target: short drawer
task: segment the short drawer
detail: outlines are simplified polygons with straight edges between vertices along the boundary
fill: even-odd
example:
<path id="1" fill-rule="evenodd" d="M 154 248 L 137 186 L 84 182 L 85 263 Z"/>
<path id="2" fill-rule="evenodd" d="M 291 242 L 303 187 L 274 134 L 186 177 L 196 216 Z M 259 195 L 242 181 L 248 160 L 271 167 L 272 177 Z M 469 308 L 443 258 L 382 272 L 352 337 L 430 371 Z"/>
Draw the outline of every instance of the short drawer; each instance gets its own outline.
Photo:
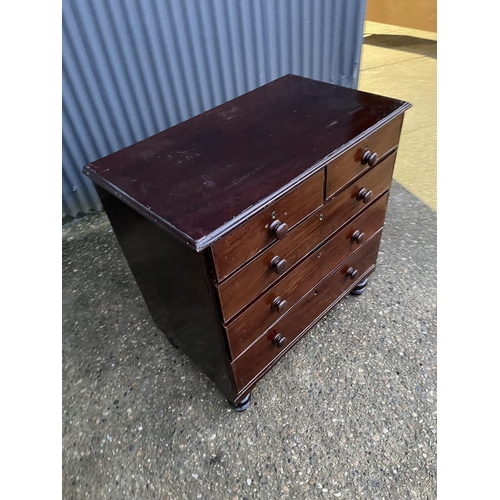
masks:
<path id="1" fill-rule="evenodd" d="M 388 194 L 385 194 L 364 211 L 350 223 L 308 257 L 286 276 L 274 285 L 257 300 L 229 323 L 225 326 L 232 357 L 234 360 L 265 331 L 281 318 L 286 312 L 338 265 L 353 252 L 365 244 L 383 227 L 387 204 Z"/>
<path id="2" fill-rule="evenodd" d="M 277 323 L 264 334 L 248 349 L 232 363 L 236 383 L 238 390 L 242 390 L 249 384 L 262 372 L 270 368 L 297 340 L 335 304 L 359 282 L 367 274 L 372 271 L 376 262 L 380 239 L 379 233 L 349 257 L 301 300 Z M 354 281 L 348 273 L 351 267 L 357 271 Z"/>
<path id="3" fill-rule="evenodd" d="M 321 170 L 286 195 L 274 202 L 223 238 L 212 245 L 212 252 L 217 280 L 221 281 L 239 267 L 267 246 L 280 239 L 286 238 L 289 230 L 310 214 L 323 203 L 324 191 L 324 170 Z"/>
<path id="4" fill-rule="evenodd" d="M 286 274 L 298 263 L 326 239 L 373 202 L 378 197 L 390 188 L 395 158 L 395 154 L 391 156 L 368 172 L 356 182 L 330 200 L 313 214 L 292 230 L 286 238 L 272 245 L 217 287 L 224 319 L 227 322 L 235 315 L 273 283 Z M 272 265 L 277 262 L 281 264 L 281 268 Z"/>
<path id="5" fill-rule="evenodd" d="M 399 140 L 403 117 L 404 116 L 400 115 L 353 146 L 329 163 L 326 168 L 326 197 L 328 198 L 336 193 L 357 177 L 382 160 L 392 151 L 397 147 Z"/>

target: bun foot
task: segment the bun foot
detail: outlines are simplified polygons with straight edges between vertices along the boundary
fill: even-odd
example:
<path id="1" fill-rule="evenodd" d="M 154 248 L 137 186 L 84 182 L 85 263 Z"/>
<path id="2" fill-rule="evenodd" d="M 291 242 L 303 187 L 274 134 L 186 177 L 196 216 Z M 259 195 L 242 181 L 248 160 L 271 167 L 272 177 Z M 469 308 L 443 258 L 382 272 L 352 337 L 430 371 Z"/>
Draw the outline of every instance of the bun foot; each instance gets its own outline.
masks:
<path id="1" fill-rule="evenodd" d="M 351 291 L 350 294 L 353 295 L 360 295 L 365 291 L 368 281 L 368 279 L 365 279 L 357 284 Z"/>
<path id="2" fill-rule="evenodd" d="M 233 409 L 238 412 L 242 412 L 246 410 L 250 407 L 251 403 L 251 393 L 249 393 L 240 403 L 236 405 L 230 401 L 229 402 Z"/>

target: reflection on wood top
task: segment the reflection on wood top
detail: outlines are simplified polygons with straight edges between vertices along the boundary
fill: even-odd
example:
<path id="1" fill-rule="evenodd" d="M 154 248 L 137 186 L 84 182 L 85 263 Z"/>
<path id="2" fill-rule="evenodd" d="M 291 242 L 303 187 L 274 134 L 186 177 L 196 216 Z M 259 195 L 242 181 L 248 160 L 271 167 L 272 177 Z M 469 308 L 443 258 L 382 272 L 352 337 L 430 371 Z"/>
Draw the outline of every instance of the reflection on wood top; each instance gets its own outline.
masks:
<path id="1" fill-rule="evenodd" d="M 292 75 L 287 75 L 137 143 L 84 166 L 84 171 L 93 181 L 196 250 L 200 251 L 235 227 L 275 197 L 290 190 L 299 182 L 317 170 L 355 140 L 409 108 L 405 102 Z"/>

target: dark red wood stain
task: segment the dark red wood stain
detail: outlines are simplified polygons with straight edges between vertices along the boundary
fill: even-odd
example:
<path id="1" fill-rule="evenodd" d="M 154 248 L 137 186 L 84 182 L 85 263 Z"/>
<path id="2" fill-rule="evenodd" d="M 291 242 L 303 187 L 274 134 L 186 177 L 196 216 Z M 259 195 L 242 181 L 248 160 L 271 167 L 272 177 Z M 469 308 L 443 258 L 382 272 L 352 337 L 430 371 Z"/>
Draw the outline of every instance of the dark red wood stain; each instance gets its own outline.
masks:
<path id="1" fill-rule="evenodd" d="M 313 166 L 390 116 L 403 111 L 409 106 L 404 102 L 287 74 L 270 83 L 135 144 L 87 165 L 83 170 L 91 179 L 194 248 L 201 250 L 238 225 L 245 212 L 255 212 L 266 199 L 304 175 Z"/>
<path id="2" fill-rule="evenodd" d="M 251 388 L 348 292 L 362 293 L 375 267 L 404 112 L 410 107 L 408 103 L 289 75 L 129 147 L 85 166 L 84 170 L 96 186 L 115 233 L 151 315 L 159 329 L 205 373 L 238 411 L 248 408 Z"/>

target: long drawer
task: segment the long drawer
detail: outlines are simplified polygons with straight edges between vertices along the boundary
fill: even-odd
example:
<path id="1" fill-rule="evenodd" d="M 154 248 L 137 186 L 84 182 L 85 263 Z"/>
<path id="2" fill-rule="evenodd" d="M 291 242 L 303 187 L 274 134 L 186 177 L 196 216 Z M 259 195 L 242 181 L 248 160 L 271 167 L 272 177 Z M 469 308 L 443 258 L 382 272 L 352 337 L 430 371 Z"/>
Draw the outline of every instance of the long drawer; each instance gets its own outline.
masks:
<path id="1" fill-rule="evenodd" d="M 322 205 L 324 196 L 324 169 L 309 178 L 289 193 L 279 199 L 251 218 L 212 246 L 212 252 L 217 280 L 221 281 L 227 276 L 267 246 L 280 239 L 286 238 L 289 230 Z"/>
<path id="2" fill-rule="evenodd" d="M 280 321 L 267 331 L 248 349 L 232 363 L 236 383 L 238 390 L 242 390 L 249 384 L 263 371 L 275 363 L 295 342 L 303 334 L 339 300 L 355 286 L 357 282 L 373 269 L 376 262 L 381 233 L 380 232 L 355 252 L 323 280 L 287 313 Z M 355 280 L 351 279 L 349 272 L 356 271 Z"/>
<path id="3" fill-rule="evenodd" d="M 226 322 L 279 278 L 287 273 L 302 259 L 353 217 L 370 204 L 390 187 L 395 158 L 395 154 L 391 156 L 371 170 L 339 194 L 331 199 L 289 233 L 287 237 L 268 248 L 217 287 L 219 295 L 223 317 Z"/>
<path id="4" fill-rule="evenodd" d="M 396 148 L 398 144 L 403 120 L 402 115 L 395 118 L 362 140 L 352 146 L 346 151 L 329 163 L 326 168 L 326 197 L 328 198 L 335 194 L 355 178 L 365 172 L 371 167 L 382 161 L 388 154 Z"/>
<path id="5" fill-rule="evenodd" d="M 263 295 L 229 323 L 226 327 L 227 336 L 232 358 L 236 358 L 268 328 L 281 318 L 284 314 L 322 279 L 354 251 L 365 243 L 383 227 L 388 197 L 386 193 L 364 211 L 301 263 L 281 280 L 274 285 Z"/>

